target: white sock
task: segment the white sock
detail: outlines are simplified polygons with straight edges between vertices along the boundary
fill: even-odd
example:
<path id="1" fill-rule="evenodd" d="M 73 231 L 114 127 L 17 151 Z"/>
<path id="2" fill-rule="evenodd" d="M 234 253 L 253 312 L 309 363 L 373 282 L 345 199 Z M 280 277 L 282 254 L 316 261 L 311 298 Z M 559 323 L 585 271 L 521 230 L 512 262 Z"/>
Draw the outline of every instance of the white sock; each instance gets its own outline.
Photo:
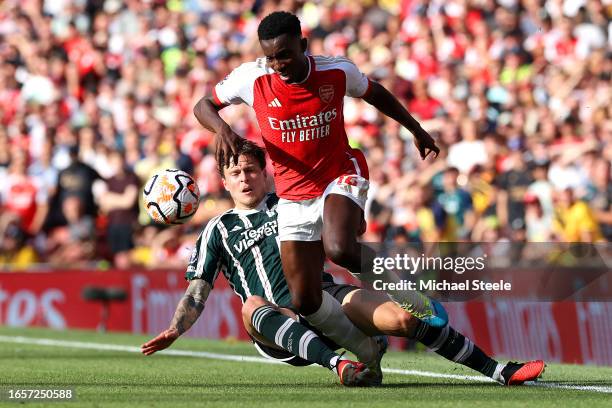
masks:
<path id="1" fill-rule="evenodd" d="M 323 290 L 321 307 L 314 313 L 304 317 L 311 325 L 315 327 L 324 335 L 339 345 L 355 354 L 361 362 L 368 364 L 376 359 L 378 352 L 378 346 L 376 342 L 373 338 L 367 336 L 352 323 L 345 314 L 340 303 L 328 293 Z"/>
<path id="2" fill-rule="evenodd" d="M 498 363 L 496 368 L 492 376 L 492 379 L 499 382 L 504 383 L 504 379 L 502 377 L 501 373 L 504 368 L 505 368 L 506 364 L 504 364 Z"/>
<path id="3" fill-rule="evenodd" d="M 330 361 L 329 366 L 335 369 L 336 369 L 336 373 L 337 371 L 338 362 L 340 361 L 340 356 L 335 355 Z"/>

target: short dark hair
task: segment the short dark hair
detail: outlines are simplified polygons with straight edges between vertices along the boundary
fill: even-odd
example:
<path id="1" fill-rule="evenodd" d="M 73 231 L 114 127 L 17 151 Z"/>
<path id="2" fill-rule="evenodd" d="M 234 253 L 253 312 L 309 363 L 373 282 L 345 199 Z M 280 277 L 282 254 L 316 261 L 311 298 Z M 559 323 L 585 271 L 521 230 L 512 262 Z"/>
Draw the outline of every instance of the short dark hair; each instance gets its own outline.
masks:
<path id="1" fill-rule="evenodd" d="M 447 168 L 446 167 L 445 173 L 454 173 L 456 175 L 460 174 L 460 172 L 458 168 L 451 166 Z"/>
<path id="2" fill-rule="evenodd" d="M 253 142 L 248 140 L 244 140 L 239 144 L 238 151 L 236 159 L 241 155 L 250 156 L 256 160 L 262 170 L 266 169 L 266 154 L 264 149 L 257 144 Z M 222 178 L 224 178 L 224 160 L 220 160 L 222 161 L 217 162 L 217 169 Z"/>
<path id="3" fill-rule="evenodd" d="M 260 23 L 258 27 L 258 34 L 259 40 L 267 40 L 272 39 L 284 34 L 301 38 L 301 25 L 297 16 L 291 13 L 283 11 L 276 11 L 266 16 Z"/>

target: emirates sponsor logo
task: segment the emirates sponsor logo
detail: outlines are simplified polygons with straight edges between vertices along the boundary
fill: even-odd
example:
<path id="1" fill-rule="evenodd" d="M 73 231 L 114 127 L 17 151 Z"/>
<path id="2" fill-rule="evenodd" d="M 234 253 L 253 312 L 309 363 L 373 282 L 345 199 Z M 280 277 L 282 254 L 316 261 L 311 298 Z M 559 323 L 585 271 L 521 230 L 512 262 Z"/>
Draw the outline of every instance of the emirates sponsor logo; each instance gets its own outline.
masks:
<path id="1" fill-rule="evenodd" d="M 270 127 L 274 130 L 292 130 L 303 129 L 326 125 L 337 118 L 337 109 L 335 108 L 329 111 L 320 112 L 316 115 L 306 116 L 297 115 L 293 118 L 282 120 L 272 117 L 268 117 Z"/>

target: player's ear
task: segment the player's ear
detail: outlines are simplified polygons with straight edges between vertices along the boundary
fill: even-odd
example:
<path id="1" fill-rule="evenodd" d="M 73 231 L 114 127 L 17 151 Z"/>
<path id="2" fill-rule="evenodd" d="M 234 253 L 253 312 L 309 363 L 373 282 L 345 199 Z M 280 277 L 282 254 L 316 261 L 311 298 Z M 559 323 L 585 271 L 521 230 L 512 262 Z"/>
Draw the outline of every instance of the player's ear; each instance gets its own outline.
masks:
<path id="1" fill-rule="evenodd" d="M 227 185 L 226 186 L 226 181 L 225 177 L 221 177 L 222 184 L 225 190 L 228 191 L 229 191 Z"/>
<path id="2" fill-rule="evenodd" d="M 302 53 L 305 53 L 307 49 L 308 43 L 308 42 L 307 38 L 302 38 L 300 41 L 300 45 Z"/>

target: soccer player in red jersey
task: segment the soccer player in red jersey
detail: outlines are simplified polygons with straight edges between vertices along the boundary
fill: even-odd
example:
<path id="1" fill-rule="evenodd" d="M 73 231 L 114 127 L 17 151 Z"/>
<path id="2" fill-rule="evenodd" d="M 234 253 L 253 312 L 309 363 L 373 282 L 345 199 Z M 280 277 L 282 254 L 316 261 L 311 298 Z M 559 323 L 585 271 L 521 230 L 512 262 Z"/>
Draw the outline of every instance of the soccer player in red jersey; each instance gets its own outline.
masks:
<path id="1" fill-rule="evenodd" d="M 361 98 L 411 131 L 418 151 L 424 160 L 429 153 L 439 154 L 439 149 L 431 137 L 388 90 L 378 83 L 369 79 L 347 58 L 306 55 L 307 40 L 302 38 L 300 22 L 294 14 L 275 11 L 263 19 L 258 28 L 259 42 L 266 57 L 242 64 L 215 87 L 212 96 L 201 99 L 194 108 L 194 114 L 202 125 L 216 134 L 217 160 L 229 164 L 234 157 L 241 139 L 219 115 L 217 111 L 231 104 L 245 103 L 254 109 L 266 148 L 273 163 L 276 192 L 280 199 L 278 206 L 278 225 L 283 269 L 292 294 L 294 307 L 313 325 L 325 333 L 329 313 L 339 306 L 321 290 L 320 276 L 326 255 L 333 261 L 363 279 L 368 268 L 375 254 L 356 241 L 363 228 L 364 207 L 369 183 L 367 165 L 362 152 L 349 146 L 343 119 L 343 101 L 345 96 Z M 435 326 L 444 326 L 447 322 L 446 314 L 438 303 L 419 295 L 415 298 L 395 299 L 425 321 Z"/>

